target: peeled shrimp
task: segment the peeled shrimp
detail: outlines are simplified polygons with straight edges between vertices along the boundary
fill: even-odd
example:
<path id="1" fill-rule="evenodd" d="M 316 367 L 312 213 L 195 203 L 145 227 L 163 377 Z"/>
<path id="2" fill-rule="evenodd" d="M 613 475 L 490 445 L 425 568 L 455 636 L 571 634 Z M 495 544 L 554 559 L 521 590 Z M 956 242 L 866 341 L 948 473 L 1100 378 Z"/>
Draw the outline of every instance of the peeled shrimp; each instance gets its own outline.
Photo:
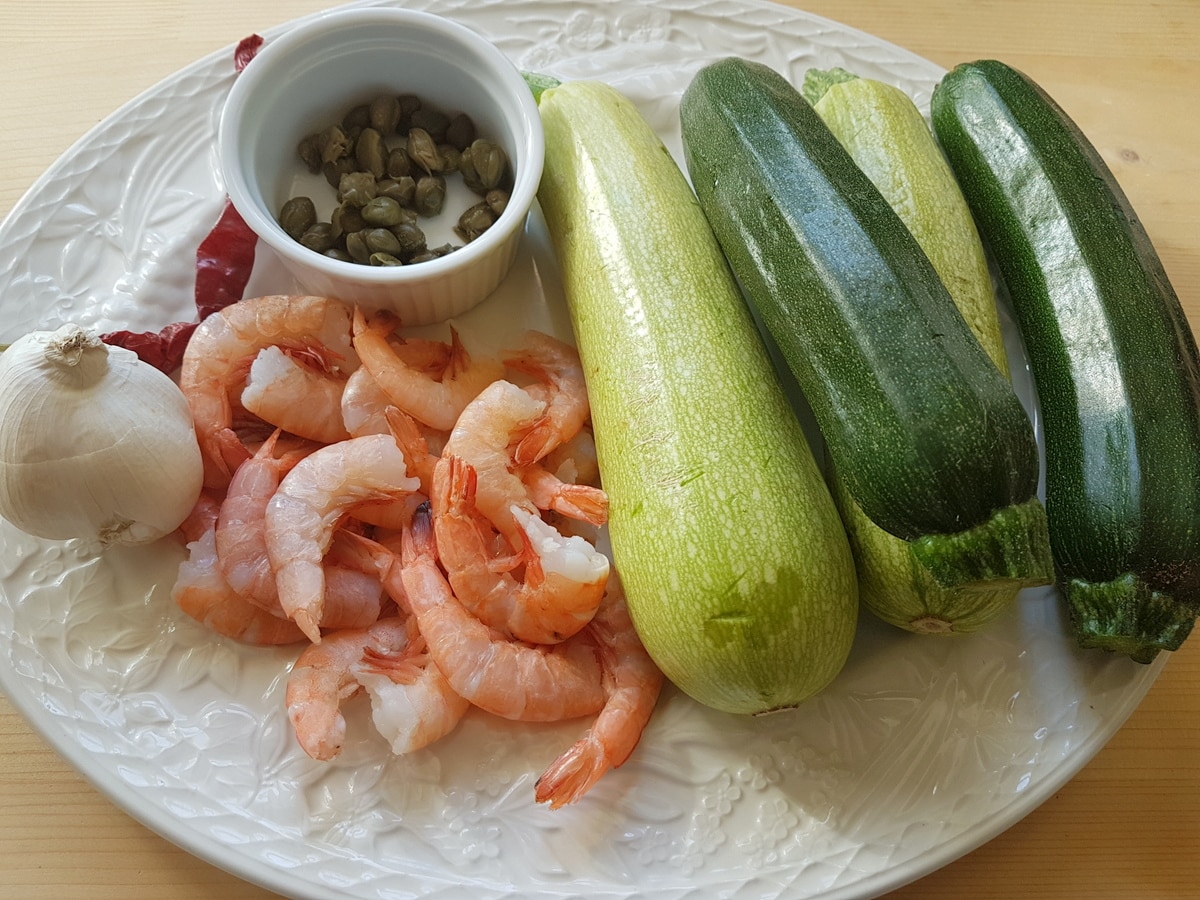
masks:
<path id="1" fill-rule="evenodd" d="M 287 712 L 298 741 L 307 755 L 318 760 L 331 760 L 340 753 L 345 739 L 346 724 L 339 705 L 359 691 L 360 686 L 355 677 L 355 667 L 367 650 L 388 653 L 403 649 L 413 634 L 406 618 L 394 616 L 378 621 L 367 628 L 342 630 L 331 633 L 319 644 L 311 644 L 300 654 L 288 676 L 285 697 Z"/>
<path id="2" fill-rule="evenodd" d="M 476 507 L 508 541 L 513 550 L 519 548 L 524 540 L 522 530 L 513 518 L 511 510 L 514 505 L 536 516 L 538 509 L 530 499 L 521 478 L 513 472 L 509 445 L 538 420 L 546 405 L 510 381 L 498 380 L 488 386 L 463 409 L 443 449 L 442 457 L 457 456 L 470 464 L 477 474 Z M 432 495 L 435 517 L 442 512 Z"/>
<path id="3" fill-rule="evenodd" d="M 402 650 L 387 653 L 368 648 L 354 670 L 356 679 L 367 691 L 371 700 L 373 725 L 388 742 L 393 753 L 400 755 L 423 748 L 452 732 L 470 706 L 469 702 L 457 694 L 441 671 L 430 659 L 425 640 L 415 629 L 415 620 L 410 618 L 413 627 L 409 642 Z"/>
<path id="4" fill-rule="evenodd" d="M 331 368 L 347 373 L 358 366 L 350 338 L 351 310 L 347 305 L 328 297 L 271 295 L 239 301 L 203 319 L 191 337 L 183 357 L 179 384 L 190 406 L 205 464 L 205 485 L 211 488 L 225 488 L 234 470 L 251 455 L 234 430 L 235 406 L 240 407 L 240 391 L 254 356 L 266 346 L 277 345 L 289 350 L 319 353 Z"/>
<path id="5" fill-rule="evenodd" d="M 274 616 L 249 602 L 229 586 L 218 563 L 215 533 L 218 506 L 209 499 L 188 524 L 190 529 L 198 529 L 199 535 L 187 544 L 188 556 L 180 565 L 177 578 L 172 590 L 172 598 L 185 613 L 219 634 L 248 644 L 265 645 L 287 644 L 302 641 L 305 636 L 294 622 Z M 202 517 L 208 521 L 202 525 Z"/>
<path id="6" fill-rule="evenodd" d="M 285 476 L 267 506 L 265 521 L 266 546 L 282 608 L 314 643 L 321 640 L 319 628 L 324 609 L 326 586 L 323 558 L 332 541 L 336 526 L 356 505 L 370 501 L 399 498 L 419 488 L 419 480 L 408 477 L 406 459 L 390 435 L 367 435 L 323 447 L 304 458 Z"/>
<path id="7" fill-rule="evenodd" d="M 436 514 L 434 520 L 438 554 L 458 601 L 482 622 L 519 640 L 545 644 L 561 642 L 580 631 L 593 617 L 603 597 L 609 573 L 609 560 L 582 537 L 564 537 L 537 516 L 513 506 L 512 513 L 520 529 L 521 547 L 513 561 L 497 561 L 492 551 L 490 523 L 475 510 L 476 475 L 472 467 L 455 455 L 438 461 L 435 477 Z M 505 570 L 524 563 L 523 579 L 518 579 Z"/>
<path id="8" fill-rule="evenodd" d="M 581 361 L 575 347 L 540 331 L 532 330 L 526 333 L 521 348 L 504 361 L 507 366 L 537 378 L 542 392 L 530 390 L 537 396 L 545 392 L 546 406 L 541 417 L 518 442 L 513 453 L 514 462 L 521 467 L 536 462 L 580 431 L 591 415 Z"/>
<path id="9" fill-rule="evenodd" d="M 603 673 L 604 707 L 588 731 L 549 766 L 536 783 L 535 795 L 538 802 L 548 802 L 553 809 L 574 802 L 590 790 L 604 773 L 623 764 L 633 752 L 655 707 L 665 678 L 643 646 L 635 630 L 616 577 L 588 630 L 598 645 Z"/>
<path id="10" fill-rule="evenodd" d="M 453 427 L 464 407 L 487 385 L 502 375 L 503 367 L 497 360 L 472 357 L 462 345 L 455 330 L 451 328 L 451 351 L 449 360 L 440 379 L 431 376 L 426 370 L 408 365 L 387 338 L 400 322 L 392 315 L 378 312 L 369 323 L 360 310 L 355 309 L 353 319 L 353 344 L 362 362 L 391 402 L 421 422 L 438 430 L 447 431 Z"/>
<path id="11" fill-rule="evenodd" d="M 455 692 L 482 709 L 510 720 L 549 721 L 596 714 L 604 703 L 597 649 L 592 639 L 583 635 L 555 645 L 534 645 L 513 641 L 477 620 L 458 601 L 438 565 L 429 506 L 423 505 L 403 533 L 400 559 L 385 559 L 384 583 L 394 597 L 405 596 L 436 665 L 445 674 Z"/>
<path id="12" fill-rule="evenodd" d="M 261 349 L 250 365 L 248 378 L 240 399 L 245 409 L 270 424 L 297 436 L 321 443 L 332 443 L 349 437 L 342 418 L 341 399 L 347 380 L 345 375 L 328 371 L 319 356 L 311 354 L 291 354 L 274 345 Z"/>
<path id="13" fill-rule="evenodd" d="M 572 519 L 598 526 L 605 525 L 608 515 L 608 498 L 604 491 L 589 484 L 579 484 L 563 480 L 536 462 L 520 470 L 520 475 L 529 498 L 539 509 L 553 511 Z"/>

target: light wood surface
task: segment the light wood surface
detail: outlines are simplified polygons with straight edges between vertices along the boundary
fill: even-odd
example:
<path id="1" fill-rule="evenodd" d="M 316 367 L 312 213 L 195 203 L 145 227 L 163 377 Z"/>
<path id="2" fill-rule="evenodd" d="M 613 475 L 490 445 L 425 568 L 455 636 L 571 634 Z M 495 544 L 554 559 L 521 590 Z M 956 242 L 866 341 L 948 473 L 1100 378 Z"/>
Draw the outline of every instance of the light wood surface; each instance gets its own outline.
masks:
<path id="1" fill-rule="evenodd" d="M 1032 75 L 1071 113 L 1113 168 L 1147 227 L 1193 323 L 1200 322 L 1200 11 L 1197 1 L 1013 0 L 1003 3 L 980 0 L 858 0 L 791 0 L 792 4 L 888 39 L 944 66 L 992 55 Z M 896 898 L 1110 898 L 1114 900 L 1200 897 L 1200 638 L 1175 654 L 1139 709 L 1083 771 L 1038 809 L 982 848 L 892 895 Z M 193 60 L 281 22 L 328 5 L 320 0 L 156 0 L 40 0 L 36 3 L 0 1 L 0 215 L 6 214 L 41 173 L 82 134 L 123 103 Z M 259 898 L 269 894 L 187 854 L 134 821 L 76 774 L 0 697 L 0 898 Z"/>

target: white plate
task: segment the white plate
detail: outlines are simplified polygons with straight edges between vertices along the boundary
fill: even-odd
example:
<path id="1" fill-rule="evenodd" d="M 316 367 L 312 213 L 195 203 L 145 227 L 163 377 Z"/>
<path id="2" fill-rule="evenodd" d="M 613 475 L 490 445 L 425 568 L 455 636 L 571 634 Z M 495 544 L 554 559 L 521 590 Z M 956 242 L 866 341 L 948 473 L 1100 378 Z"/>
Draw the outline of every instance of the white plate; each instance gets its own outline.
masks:
<path id="1" fill-rule="evenodd" d="M 1080 769 L 1132 712 L 1162 667 L 1074 649 L 1055 593 L 1029 590 L 1005 619 L 974 638 L 942 640 L 906 635 L 864 616 L 852 657 L 833 685 L 799 711 L 758 719 L 714 714 L 669 689 L 633 758 L 576 807 L 551 812 L 533 801 L 533 780 L 584 725 L 516 726 L 473 714 L 449 740 L 409 758 L 391 758 L 358 706 L 352 712 L 350 747 L 333 764 L 312 763 L 295 745 L 281 705 L 284 677 L 295 651 L 250 649 L 215 638 L 174 609 L 167 595 L 181 551 L 173 541 L 92 559 L 79 546 L 38 542 L 0 521 L 0 687 L 50 743 L 113 801 L 157 832 L 224 869 L 285 895 L 369 898 L 456 894 L 466 885 L 472 896 L 867 897 L 909 882 L 985 842 L 1034 808 Z M 0 227 L 0 342 L 69 320 L 101 328 L 153 329 L 191 315 L 194 248 L 216 218 L 224 196 L 214 159 L 215 125 L 233 74 L 230 50 L 199 61 L 113 113 L 50 168 Z M 424 0 L 410 3 L 458 19 L 489 36 L 521 67 L 567 78 L 605 79 L 632 97 L 679 158 L 677 99 L 699 66 L 727 54 L 753 57 L 799 80 L 808 67 L 838 65 L 900 85 L 925 107 L 940 68 L 871 36 L 786 8 L 748 0 L 639 2 L 635 0 L 506 0 L 505 4 Z M 541 222 L 532 221 L 520 264 L 498 294 L 459 323 L 466 341 L 485 335 L 498 342 L 522 326 L 567 329 L 554 263 Z M 262 249 L 249 293 L 279 292 L 291 284 Z M 1028 399 L 1029 376 L 1017 365 L 1016 383 Z"/>

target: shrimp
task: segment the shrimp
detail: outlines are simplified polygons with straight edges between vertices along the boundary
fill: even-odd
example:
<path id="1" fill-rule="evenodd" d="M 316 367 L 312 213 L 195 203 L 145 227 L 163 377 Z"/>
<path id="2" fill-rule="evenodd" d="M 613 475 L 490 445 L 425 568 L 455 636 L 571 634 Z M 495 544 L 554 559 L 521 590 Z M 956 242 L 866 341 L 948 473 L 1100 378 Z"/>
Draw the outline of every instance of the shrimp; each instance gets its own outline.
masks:
<path id="1" fill-rule="evenodd" d="M 604 706 L 600 664 L 593 640 L 583 635 L 555 645 L 534 645 L 513 641 L 476 619 L 458 601 L 437 563 L 429 505 L 422 505 L 401 537 L 401 553 L 399 561 L 379 545 L 384 584 L 395 598 L 406 597 L 435 664 L 446 676 L 455 692 L 483 710 L 511 720 L 551 721 L 595 714 Z"/>
<path id="2" fill-rule="evenodd" d="M 526 334 L 521 348 L 505 361 L 506 366 L 537 378 L 547 396 L 547 404 L 541 419 L 520 439 L 513 453 L 514 462 L 520 467 L 536 462 L 580 431 L 590 417 L 590 409 L 582 365 L 576 348 L 543 332 L 530 330 Z"/>
<path id="3" fill-rule="evenodd" d="M 265 645 L 289 644 L 304 640 L 305 635 L 294 622 L 276 616 L 250 603 L 228 585 L 218 563 L 215 534 L 217 505 L 206 504 L 210 520 L 196 539 L 187 544 L 188 557 L 181 562 L 171 597 L 185 613 L 219 634 L 248 644 Z M 195 520 L 190 527 L 198 524 Z"/>
<path id="4" fill-rule="evenodd" d="M 362 362 L 392 402 L 419 421 L 438 430 L 447 431 L 453 427 L 464 407 L 487 385 L 502 375 L 504 366 L 496 360 L 470 357 L 460 341 L 456 330 L 451 327 L 451 354 L 444 373 L 440 379 L 432 377 L 424 370 L 406 364 L 387 338 L 399 323 L 395 316 L 385 312 L 375 314 L 369 323 L 360 310 L 355 308 L 353 320 L 353 345 Z"/>
<path id="5" fill-rule="evenodd" d="M 384 411 L 393 403 L 365 366 L 361 366 L 348 377 L 341 399 L 343 425 L 351 436 L 375 433 L 389 433 Z M 399 342 L 390 342 L 400 359 L 412 369 L 438 380 L 443 376 L 450 359 L 451 346 L 443 342 L 405 339 Z M 437 432 L 426 427 L 425 438 L 430 441 Z"/>
<path id="6" fill-rule="evenodd" d="M 354 514 L 360 521 L 398 531 L 410 519 L 417 503 L 429 496 L 433 479 L 433 470 L 438 457 L 429 450 L 429 441 L 414 419 L 394 406 L 389 405 L 382 411 L 385 427 L 402 451 L 408 464 L 407 471 L 410 477 L 417 478 L 420 483 L 420 495 L 412 494 L 403 501 L 377 501 L 360 505 Z"/>
<path id="7" fill-rule="evenodd" d="M 250 365 L 248 378 L 240 399 L 245 409 L 268 423 L 300 437 L 325 444 L 349 438 L 342 415 L 341 400 L 347 376 L 325 370 L 319 358 L 311 354 L 293 354 L 273 345 L 260 350 Z"/>
<path id="8" fill-rule="evenodd" d="M 407 617 L 393 616 L 376 622 L 367 628 L 342 630 L 330 633 L 321 644 L 311 644 L 301 652 L 288 676 L 285 697 L 287 713 L 302 749 L 313 759 L 325 761 L 335 758 L 341 751 L 346 731 L 346 724 L 339 705 L 360 690 L 354 668 L 367 650 L 388 653 L 403 649 L 411 638 L 412 632 Z"/>
<path id="9" fill-rule="evenodd" d="M 390 744 L 392 752 L 399 755 L 415 751 L 431 744 L 453 731 L 471 705 L 454 691 L 444 675 L 430 659 L 426 641 L 419 633 L 412 633 L 406 647 L 399 652 L 383 653 L 369 648 L 355 668 L 355 678 L 367 691 L 371 700 L 373 725 Z"/>
<path id="10" fill-rule="evenodd" d="M 189 403 L 205 464 L 205 485 L 210 488 L 225 488 L 234 470 L 251 455 L 234 429 L 236 402 L 254 356 L 266 346 L 276 345 L 297 352 L 303 351 L 319 354 L 329 367 L 348 373 L 359 365 L 350 338 L 351 308 L 337 300 L 311 296 L 273 295 L 241 300 L 203 319 L 190 338 L 182 362 L 179 385 Z"/>
<path id="11" fill-rule="evenodd" d="M 538 507 L 530 500 L 521 478 L 511 470 L 513 461 L 508 448 L 513 439 L 517 438 L 543 414 L 545 403 L 530 396 L 525 390 L 506 380 L 497 380 L 486 388 L 464 408 L 442 451 L 442 457 L 457 456 L 468 462 L 477 474 L 476 506 L 508 541 L 513 550 L 522 547 L 522 531 L 510 512 L 514 505 L 536 516 Z M 443 512 L 435 498 L 435 517 Z"/>
<path id="12" fill-rule="evenodd" d="M 441 512 L 433 518 L 439 556 L 458 601 L 485 624 L 523 641 L 545 644 L 559 643 L 580 631 L 593 617 L 602 599 L 609 572 L 609 560 L 582 537 L 564 537 L 538 517 L 514 507 L 512 512 L 521 529 L 522 541 L 517 560 L 496 564 L 488 538 L 490 523 L 476 512 L 474 504 L 476 477 L 471 465 L 452 455 L 438 461 L 434 492 Z M 505 569 L 524 562 L 524 580 L 518 580 Z"/>
<path id="13" fill-rule="evenodd" d="M 605 525 L 608 515 L 608 495 L 600 488 L 587 484 L 578 484 L 563 480 L 539 464 L 535 463 L 522 469 L 520 475 L 529 498 L 539 509 L 553 511 L 569 518 L 598 526 Z"/>
<path id="14" fill-rule="evenodd" d="M 556 475 L 560 480 L 577 484 L 600 486 L 600 474 L 594 437 L 590 429 L 585 427 L 569 440 L 561 444 L 540 460 L 540 464 L 546 469 Z"/>
<path id="15" fill-rule="evenodd" d="M 321 640 L 319 628 L 325 600 L 326 586 L 323 559 L 339 522 L 361 502 L 398 498 L 419 488 L 419 480 L 408 477 L 406 459 L 390 435 L 367 435 L 323 447 L 304 458 L 285 476 L 266 507 L 265 536 L 270 565 L 275 573 L 277 593 L 284 612 L 316 643 Z"/>
<path id="16" fill-rule="evenodd" d="M 664 676 L 645 649 L 635 630 L 618 582 L 614 576 L 604 602 L 588 629 L 598 645 L 603 673 L 604 706 L 588 731 L 549 766 L 534 786 L 537 802 L 546 802 L 555 809 L 580 799 L 608 769 L 621 766 L 633 752 L 654 710 L 664 682 Z"/>

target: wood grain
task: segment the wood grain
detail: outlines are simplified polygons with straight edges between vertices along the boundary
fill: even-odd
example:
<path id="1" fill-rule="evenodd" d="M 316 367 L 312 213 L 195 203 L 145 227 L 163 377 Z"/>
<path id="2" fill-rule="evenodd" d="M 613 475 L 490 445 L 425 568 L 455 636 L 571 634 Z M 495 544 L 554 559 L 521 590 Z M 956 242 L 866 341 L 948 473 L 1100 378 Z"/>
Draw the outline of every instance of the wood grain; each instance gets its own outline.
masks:
<path id="1" fill-rule="evenodd" d="M 1029 72 L 1069 111 L 1109 161 L 1152 236 L 1193 324 L 1200 322 L 1200 117 L 1196 116 L 1200 70 L 1200 5 L 1192 0 L 1160 2 L 993 0 L 866 0 L 849 5 L 830 0 L 791 3 L 889 40 L 945 66 L 993 55 Z M 1023 820 L 975 852 L 890 895 L 898 900 L 1064 898 L 1164 900 L 1200 896 L 1200 640 L 1175 654 L 1143 703 L 1105 748 L 1066 786 Z M 325 6 L 320 0 L 160 0 L 153 5 L 134 0 L 43 0 L 33 4 L 0 3 L 0 159 L 0 216 L 8 212 L 54 160 L 113 110 L 183 66 L 246 35 Z M 139 824 L 81 778 L 0 697 L 0 898 L 260 898 L 272 895 L 184 852 Z"/>

